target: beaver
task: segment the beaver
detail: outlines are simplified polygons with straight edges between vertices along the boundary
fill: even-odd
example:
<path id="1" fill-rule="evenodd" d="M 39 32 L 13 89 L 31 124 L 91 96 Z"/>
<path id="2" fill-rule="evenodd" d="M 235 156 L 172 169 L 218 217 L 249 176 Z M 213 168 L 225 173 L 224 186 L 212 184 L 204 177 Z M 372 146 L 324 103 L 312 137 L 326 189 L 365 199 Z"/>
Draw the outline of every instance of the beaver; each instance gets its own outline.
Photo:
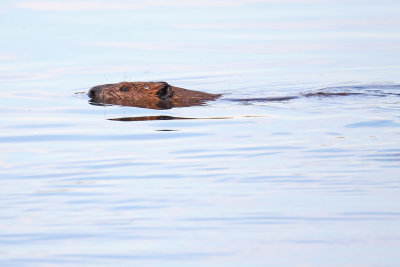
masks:
<path id="1" fill-rule="evenodd" d="M 214 94 L 191 90 L 186 89 L 169 85 L 167 82 L 121 82 L 114 84 L 106 84 L 93 87 L 89 90 L 88 95 L 92 104 L 111 104 L 144 108 L 157 109 L 169 109 L 175 107 L 186 107 L 202 105 L 207 101 L 211 101 L 216 99 L 222 95 L 220 94 Z"/>
<path id="2" fill-rule="evenodd" d="M 87 94 L 91 99 L 90 104 L 111 104 L 156 109 L 169 109 L 175 107 L 186 107 L 202 105 L 207 101 L 217 100 L 223 94 L 214 94 L 186 89 L 169 85 L 167 82 L 119 82 L 121 83 L 99 85 L 91 88 Z M 389 94 L 379 88 L 386 88 L 386 86 L 382 85 L 376 89 L 377 86 L 349 86 L 329 87 L 300 93 L 296 95 L 260 97 L 254 98 L 224 99 L 245 104 L 260 102 L 283 102 L 302 97 L 316 97 L 320 98 L 349 96 L 360 95 L 387 96 Z M 366 90 L 372 88 L 375 90 Z"/>

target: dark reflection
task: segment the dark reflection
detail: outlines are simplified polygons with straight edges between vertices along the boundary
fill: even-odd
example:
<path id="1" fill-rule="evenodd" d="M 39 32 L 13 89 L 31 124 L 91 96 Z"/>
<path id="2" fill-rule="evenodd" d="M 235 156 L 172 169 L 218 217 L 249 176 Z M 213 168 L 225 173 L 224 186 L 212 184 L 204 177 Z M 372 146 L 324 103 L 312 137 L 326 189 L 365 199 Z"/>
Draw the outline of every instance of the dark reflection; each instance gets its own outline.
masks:
<path id="1" fill-rule="evenodd" d="M 201 118 L 196 118 L 178 117 L 162 115 L 158 115 L 160 116 L 147 116 L 131 117 L 115 118 L 109 119 L 107 120 L 120 121 L 143 121 L 162 120 L 185 120 L 192 119 L 190 120 L 199 119 L 233 119 L 233 117 L 221 117 Z"/>
<path id="2" fill-rule="evenodd" d="M 161 120 L 179 120 L 192 119 L 196 119 L 194 118 L 176 117 L 170 116 L 161 115 L 157 116 L 146 116 L 132 117 L 114 118 L 108 120 L 119 121 L 144 121 Z"/>
<path id="3" fill-rule="evenodd" d="M 112 104 L 109 104 L 97 102 L 91 100 L 90 99 L 89 104 L 96 106 L 112 106 Z"/>

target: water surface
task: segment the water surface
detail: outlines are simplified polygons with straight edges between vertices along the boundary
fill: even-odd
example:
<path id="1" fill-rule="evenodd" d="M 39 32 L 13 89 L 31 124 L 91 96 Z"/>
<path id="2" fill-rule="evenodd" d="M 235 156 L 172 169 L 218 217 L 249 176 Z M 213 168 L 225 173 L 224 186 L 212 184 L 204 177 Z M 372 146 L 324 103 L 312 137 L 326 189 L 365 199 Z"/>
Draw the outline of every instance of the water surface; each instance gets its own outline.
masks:
<path id="1" fill-rule="evenodd" d="M 151 1 L 143 2 L 118 0 L 90 2 L 3 1 L 0 5 L 0 112 L 0 207 L 0 266 L 264 266 L 271 265 L 338 266 L 395 266 L 399 264 L 400 182 L 400 64 L 400 4 L 396 1 L 315 1 L 302 0 L 272 1 Z M 90 105 L 84 92 L 94 85 L 123 81 L 164 80 L 175 86 L 214 93 L 224 93 L 223 97 L 204 106 L 156 110 L 128 107 Z"/>

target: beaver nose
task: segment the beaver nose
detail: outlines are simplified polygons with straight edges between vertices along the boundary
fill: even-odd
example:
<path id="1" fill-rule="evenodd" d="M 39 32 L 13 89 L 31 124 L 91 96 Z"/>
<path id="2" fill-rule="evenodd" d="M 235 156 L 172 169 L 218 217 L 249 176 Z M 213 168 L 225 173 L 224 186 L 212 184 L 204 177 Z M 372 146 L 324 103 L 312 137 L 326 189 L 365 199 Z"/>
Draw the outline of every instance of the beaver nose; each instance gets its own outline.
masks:
<path id="1" fill-rule="evenodd" d="M 91 98 L 95 98 L 99 96 L 102 90 L 103 89 L 99 86 L 94 86 L 96 87 L 91 88 L 88 93 L 88 96 Z"/>

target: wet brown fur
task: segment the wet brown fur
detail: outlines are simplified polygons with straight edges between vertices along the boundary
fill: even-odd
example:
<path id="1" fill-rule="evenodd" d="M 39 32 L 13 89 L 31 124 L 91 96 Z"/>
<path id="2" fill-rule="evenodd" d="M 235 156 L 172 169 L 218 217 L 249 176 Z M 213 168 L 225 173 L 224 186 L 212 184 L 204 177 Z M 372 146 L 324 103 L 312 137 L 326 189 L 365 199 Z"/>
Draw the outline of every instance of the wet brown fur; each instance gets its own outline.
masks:
<path id="1" fill-rule="evenodd" d="M 172 86 L 165 82 L 122 82 L 115 84 L 106 84 L 93 87 L 89 90 L 88 94 L 92 102 L 97 103 L 112 104 L 137 107 L 155 109 L 167 109 L 175 107 L 185 107 L 201 105 L 210 100 L 214 100 L 220 96 L 219 94 L 213 94 L 176 87 Z"/>

